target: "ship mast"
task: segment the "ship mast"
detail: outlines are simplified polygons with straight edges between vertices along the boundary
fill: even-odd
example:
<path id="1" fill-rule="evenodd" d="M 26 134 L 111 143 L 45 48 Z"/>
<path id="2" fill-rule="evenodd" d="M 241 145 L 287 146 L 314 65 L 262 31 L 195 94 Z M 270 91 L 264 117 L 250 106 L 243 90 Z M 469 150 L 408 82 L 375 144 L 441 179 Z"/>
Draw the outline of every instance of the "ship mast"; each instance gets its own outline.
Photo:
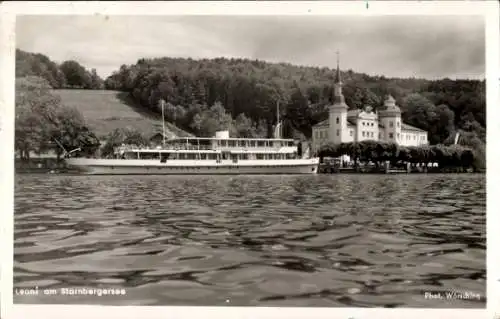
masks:
<path id="1" fill-rule="evenodd" d="M 162 99 L 160 100 L 162 112 L 162 125 L 163 133 L 162 131 L 163 143 L 163 147 L 165 144 L 165 122 L 164 109 L 165 101 Z"/>
<path id="2" fill-rule="evenodd" d="M 280 133 L 281 127 L 279 126 L 280 124 L 280 120 L 279 116 L 280 118 L 279 107 L 279 99 L 277 102 L 277 122 L 278 134 L 278 138 L 282 137 L 281 136 L 281 131 Z"/>

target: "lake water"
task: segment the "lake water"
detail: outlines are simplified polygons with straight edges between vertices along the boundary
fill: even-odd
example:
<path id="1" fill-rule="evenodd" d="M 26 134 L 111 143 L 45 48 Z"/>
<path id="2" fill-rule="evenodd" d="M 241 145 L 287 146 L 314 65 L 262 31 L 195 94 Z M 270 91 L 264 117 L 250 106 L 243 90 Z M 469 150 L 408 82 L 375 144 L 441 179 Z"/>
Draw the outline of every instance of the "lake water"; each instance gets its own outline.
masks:
<path id="1" fill-rule="evenodd" d="M 303 306 L 350 307 L 450 307 L 484 308 L 486 304 L 486 203 L 485 175 L 468 174 L 452 175 L 339 175 L 300 176 L 88 176 L 16 175 L 15 195 L 14 302 L 19 303 L 58 303 L 124 305 Z M 124 295 L 109 294 L 98 296 L 83 293 L 68 295 L 61 288 L 123 288 Z M 38 287 L 38 294 L 18 295 L 26 288 Z M 452 297 L 448 293 L 464 293 Z"/>

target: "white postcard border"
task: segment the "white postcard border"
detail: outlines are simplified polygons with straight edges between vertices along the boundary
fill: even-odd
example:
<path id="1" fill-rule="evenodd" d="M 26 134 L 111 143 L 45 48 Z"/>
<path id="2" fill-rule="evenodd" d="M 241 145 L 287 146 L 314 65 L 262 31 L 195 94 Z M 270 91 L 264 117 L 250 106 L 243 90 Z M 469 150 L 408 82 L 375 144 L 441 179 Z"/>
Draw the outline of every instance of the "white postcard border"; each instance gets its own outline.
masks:
<path id="1" fill-rule="evenodd" d="M 496 210 L 500 193 L 498 160 L 500 156 L 499 138 L 500 125 L 496 122 L 500 119 L 499 62 L 499 10 L 497 1 L 333 1 L 245 2 L 233 1 L 177 2 L 41 2 L 5 2 L 0 5 L 0 134 L 2 148 L 0 154 L 0 179 L 2 212 L 0 216 L 0 255 L 2 264 L 0 270 L 1 287 L 0 304 L 2 318 L 54 318 L 158 318 L 191 318 L 195 317 L 234 318 L 356 318 L 422 318 L 490 318 L 500 314 L 499 308 L 495 305 L 500 303 L 500 253 L 496 247 L 499 242 L 500 217 Z M 14 143 L 14 114 L 15 16 L 25 14 L 48 15 L 62 14 L 69 15 L 88 15 L 92 14 L 111 15 L 270 15 L 473 15 L 485 15 L 486 21 L 487 137 L 487 160 L 488 164 L 487 185 L 487 228 L 488 238 L 487 267 L 488 310 L 450 309 L 410 309 L 311 308 L 249 307 L 160 307 L 49 305 L 12 305 L 13 245 L 13 213 L 14 167 L 13 163 Z"/>

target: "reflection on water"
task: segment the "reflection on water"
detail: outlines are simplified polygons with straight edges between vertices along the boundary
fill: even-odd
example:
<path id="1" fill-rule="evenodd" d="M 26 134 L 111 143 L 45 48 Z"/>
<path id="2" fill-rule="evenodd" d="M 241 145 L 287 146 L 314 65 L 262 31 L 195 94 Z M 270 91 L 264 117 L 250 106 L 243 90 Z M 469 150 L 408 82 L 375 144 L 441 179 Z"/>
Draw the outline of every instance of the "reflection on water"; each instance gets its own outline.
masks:
<path id="1" fill-rule="evenodd" d="M 335 306 L 402 307 L 485 307 L 486 247 L 485 224 L 485 176 L 469 174 L 457 175 L 413 175 L 222 176 L 64 176 L 20 175 L 16 177 L 15 200 L 15 237 L 14 286 L 18 288 L 117 287 L 126 289 L 125 296 L 44 296 L 42 292 L 34 296 L 14 296 L 16 303 L 70 303 L 140 305 Z M 425 299 L 424 292 L 451 292 L 479 294 L 481 299 Z"/>

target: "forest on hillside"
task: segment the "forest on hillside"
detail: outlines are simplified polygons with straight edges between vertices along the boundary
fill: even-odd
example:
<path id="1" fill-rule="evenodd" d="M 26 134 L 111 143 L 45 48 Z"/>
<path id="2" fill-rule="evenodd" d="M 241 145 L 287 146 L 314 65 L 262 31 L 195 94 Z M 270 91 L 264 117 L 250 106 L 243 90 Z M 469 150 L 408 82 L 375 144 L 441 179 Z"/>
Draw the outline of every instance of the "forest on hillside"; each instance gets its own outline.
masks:
<path id="1" fill-rule="evenodd" d="M 104 89 L 104 80 L 98 76 L 95 69 L 88 70 L 78 62 L 73 60 L 64 61 L 59 64 L 54 62 L 48 57 L 42 54 L 36 53 L 31 53 L 16 49 L 16 78 L 36 76 L 45 79 L 53 89 Z"/>
<path id="2" fill-rule="evenodd" d="M 302 67 L 284 63 L 278 64 L 254 60 L 221 58 L 197 60 L 180 58 L 159 58 L 155 59 L 140 59 L 135 65 L 123 66 L 105 80 L 105 88 L 127 92 L 143 107 L 161 113 L 157 100 L 163 99 L 168 102 L 167 117 L 177 125 L 201 135 L 208 135 L 214 132 L 212 128 L 200 126 L 200 119 L 212 118 L 215 126 L 228 125 L 227 116 L 251 124 L 251 130 L 244 130 L 244 134 L 265 134 L 270 136 L 276 120 L 277 103 L 280 105 L 280 118 L 284 120 L 284 134 L 290 136 L 297 130 L 306 138 L 310 138 L 311 126 L 327 118 L 328 106 L 332 101 L 334 77 L 334 70 L 325 68 Z M 401 79 L 369 76 L 348 70 L 342 73 L 346 102 L 352 108 L 361 108 L 368 105 L 376 109 L 382 107 L 385 96 L 391 93 L 401 107 L 403 120 L 407 123 L 428 131 L 430 142 L 434 144 L 441 143 L 458 130 L 470 132 L 484 141 L 486 136 L 485 97 L 485 81 L 444 79 L 436 81 L 420 79 Z M 224 111 L 221 121 L 217 121 L 218 109 Z"/>
<path id="3" fill-rule="evenodd" d="M 181 128 L 200 136 L 209 136 L 219 129 L 230 129 L 232 135 L 245 137 L 260 136 L 271 136 L 276 122 L 276 111 L 279 103 L 280 117 L 284 122 L 283 134 L 287 137 L 310 139 L 311 126 L 327 118 L 328 106 L 331 102 L 333 93 L 334 69 L 298 66 L 284 63 L 269 63 L 257 60 L 220 58 L 196 60 L 188 58 L 169 58 L 141 59 L 132 65 L 123 65 L 103 82 L 93 70 L 89 71 L 75 61 L 66 61 L 59 65 L 42 55 L 18 51 L 16 58 L 16 76 L 36 75 L 42 77 L 54 88 L 69 88 L 108 89 L 126 92 L 143 108 L 161 114 L 160 99 L 166 100 L 165 118 Z M 385 95 L 392 94 L 401 108 L 404 122 L 428 131 L 431 144 L 446 143 L 458 130 L 470 138 L 485 142 L 486 136 L 486 120 L 485 81 L 444 79 L 438 80 L 387 78 L 383 76 L 372 76 L 348 70 L 342 72 L 343 90 L 347 104 L 352 108 L 361 108 L 369 105 L 376 109 L 382 107 Z"/>

